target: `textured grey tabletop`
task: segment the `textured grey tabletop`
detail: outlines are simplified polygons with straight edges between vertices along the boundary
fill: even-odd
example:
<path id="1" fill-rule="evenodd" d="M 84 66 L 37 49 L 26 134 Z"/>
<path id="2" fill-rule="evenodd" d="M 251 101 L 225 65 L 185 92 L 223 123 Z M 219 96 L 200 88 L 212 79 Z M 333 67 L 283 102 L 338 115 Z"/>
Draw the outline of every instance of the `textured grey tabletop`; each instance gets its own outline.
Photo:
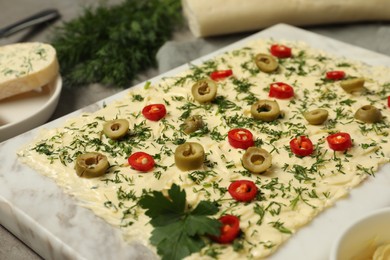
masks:
<path id="1" fill-rule="evenodd" d="M 83 7 L 99 1 L 89 0 L 75 0 L 71 1 L 53 0 L 0 0 L 0 28 L 26 17 L 46 8 L 58 8 L 62 18 L 55 23 L 45 27 L 38 31 L 26 30 L 4 39 L 0 39 L 0 45 L 3 45 L 20 41 L 47 41 L 54 26 L 78 16 L 82 11 Z M 158 67 L 141 74 L 134 84 L 183 64 L 251 34 L 247 33 L 201 39 L 197 39 L 185 28 L 175 33 L 172 41 L 166 43 L 157 54 Z M 390 22 L 375 22 L 363 23 L 306 27 L 304 29 L 377 52 L 390 56 Z M 107 88 L 98 84 L 94 84 L 77 89 L 64 86 L 58 106 L 52 118 L 54 119 L 121 91 L 123 89 Z M 0 259 L 41 259 L 38 255 L 28 248 L 20 241 L 0 225 Z M 122 0 L 108 0 L 109 5 L 118 3 Z"/>

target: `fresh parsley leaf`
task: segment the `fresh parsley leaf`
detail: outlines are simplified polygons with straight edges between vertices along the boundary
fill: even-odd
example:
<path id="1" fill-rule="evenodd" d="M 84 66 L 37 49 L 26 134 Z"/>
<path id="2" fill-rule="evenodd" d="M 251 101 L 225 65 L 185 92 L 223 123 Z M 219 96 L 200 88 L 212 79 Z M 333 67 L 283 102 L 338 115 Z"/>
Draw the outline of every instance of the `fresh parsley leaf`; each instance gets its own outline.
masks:
<path id="1" fill-rule="evenodd" d="M 206 215 L 213 215 L 217 213 L 218 211 L 218 206 L 216 203 L 212 203 L 208 201 L 201 201 L 197 206 L 191 213 L 193 215 L 199 215 L 197 216 Z"/>
<path id="2" fill-rule="evenodd" d="M 154 229 L 151 236 L 150 242 L 157 247 L 157 253 L 162 256 L 162 260 L 176 260 L 182 259 L 187 256 L 195 252 L 199 251 L 205 246 L 205 242 L 203 241 L 201 237 L 197 236 L 192 237 L 185 233 L 186 225 L 192 225 L 184 221 L 184 223 L 180 222 L 173 223 L 170 225 L 159 227 Z"/>
<path id="3" fill-rule="evenodd" d="M 165 260 L 175 260 L 181 259 L 195 252 L 200 251 L 206 245 L 202 236 L 207 235 L 219 236 L 221 223 L 216 219 L 208 217 L 208 215 L 215 215 L 218 211 L 218 206 L 215 202 L 207 201 L 202 201 L 192 210 L 186 206 L 186 195 L 185 191 L 180 189 L 179 185 L 173 184 L 168 191 L 168 198 L 162 192 L 154 191 L 150 194 L 144 195 L 139 202 L 140 206 L 146 210 L 145 214 L 151 218 L 150 224 L 154 227 L 150 241 L 157 249 L 158 254 Z"/>
<path id="4" fill-rule="evenodd" d="M 153 191 L 153 196 L 149 195 L 144 196 L 139 202 L 142 208 L 147 209 L 145 214 L 151 218 L 150 223 L 154 226 L 163 226 L 174 222 L 180 220 L 184 213 L 186 200 L 186 194 L 184 190 L 181 191 L 179 186 L 173 185 L 168 192 L 169 198 L 165 196 L 162 192 L 157 191 Z M 175 199 L 170 200 L 169 197 Z"/>

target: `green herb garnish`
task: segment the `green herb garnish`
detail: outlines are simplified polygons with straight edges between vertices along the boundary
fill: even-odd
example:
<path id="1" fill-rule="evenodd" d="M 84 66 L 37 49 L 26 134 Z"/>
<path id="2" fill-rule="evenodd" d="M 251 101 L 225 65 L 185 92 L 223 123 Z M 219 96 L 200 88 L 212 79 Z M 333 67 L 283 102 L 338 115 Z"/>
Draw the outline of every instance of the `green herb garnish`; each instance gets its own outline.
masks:
<path id="1" fill-rule="evenodd" d="M 81 16 L 64 24 L 58 28 L 52 38 L 52 44 L 56 50 L 62 74 L 67 85 L 75 86 L 98 82 L 103 84 L 124 87 L 128 87 L 138 73 L 156 65 L 155 56 L 158 50 L 171 36 L 175 28 L 183 21 L 181 9 L 181 4 L 179 0 L 126 0 L 122 3 L 114 6 L 100 5 L 96 8 L 86 8 Z"/>
<path id="2" fill-rule="evenodd" d="M 151 218 L 150 224 L 154 227 L 150 241 L 157 249 L 158 254 L 165 260 L 179 260 L 195 252 L 199 252 L 206 244 L 202 237 L 204 235 L 212 235 L 219 236 L 221 223 L 216 219 L 211 218 L 206 216 L 218 213 L 218 207 L 215 202 L 206 201 L 202 201 L 192 210 L 186 206 L 186 192 L 174 183 L 168 191 L 169 198 L 164 196 L 163 192 L 153 191 L 151 195 L 144 195 L 139 202 L 140 206 L 146 210 L 145 214 Z"/>

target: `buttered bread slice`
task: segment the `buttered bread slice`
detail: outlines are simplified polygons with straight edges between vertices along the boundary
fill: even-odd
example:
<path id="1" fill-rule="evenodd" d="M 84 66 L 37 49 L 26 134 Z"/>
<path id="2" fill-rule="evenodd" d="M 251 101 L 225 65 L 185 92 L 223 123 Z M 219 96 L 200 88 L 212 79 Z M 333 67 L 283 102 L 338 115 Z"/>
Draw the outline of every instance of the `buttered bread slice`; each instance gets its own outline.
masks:
<path id="1" fill-rule="evenodd" d="M 55 50 L 52 45 L 38 42 L 27 42 L 25 43 L 20 43 L 0 46 L 0 100 L 12 96 L 39 88 L 47 84 L 57 76 L 59 72 L 59 66 Z"/>

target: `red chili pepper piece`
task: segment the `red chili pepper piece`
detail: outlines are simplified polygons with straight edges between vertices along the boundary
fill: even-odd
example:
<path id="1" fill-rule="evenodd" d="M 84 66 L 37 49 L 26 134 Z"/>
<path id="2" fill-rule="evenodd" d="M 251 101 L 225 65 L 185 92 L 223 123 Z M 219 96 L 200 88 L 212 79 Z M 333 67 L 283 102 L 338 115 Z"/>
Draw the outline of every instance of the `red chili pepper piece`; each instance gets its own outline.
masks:
<path id="1" fill-rule="evenodd" d="M 296 138 L 295 138 L 290 141 L 290 148 L 293 153 L 298 156 L 304 157 L 312 154 L 314 149 L 311 141 L 308 137 L 304 136 L 300 136 Z"/>
<path id="2" fill-rule="evenodd" d="M 273 56 L 280 58 L 288 58 L 292 56 L 292 53 L 291 48 L 288 47 L 284 45 L 279 44 L 275 44 L 271 46 L 270 51 Z"/>
<path id="3" fill-rule="evenodd" d="M 230 76 L 233 74 L 233 71 L 230 69 L 226 70 L 221 70 L 215 71 L 210 74 L 211 79 L 213 79 L 215 81 L 221 80 Z"/>
<path id="4" fill-rule="evenodd" d="M 390 96 L 388 96 L 387 100 L 387 104 L 390 109 Z"/>
<path id="5" fill-rule="evenodd" d="M 281 82 L 275 82 L 270 85 L 269 96 L 270 97 L 274 97 L 280 99 L 286 99 L 290 98 L 294 96 L 294 91 L 293 87 L 285 83 Z"/>
<path id="6" fill-rule="evenodd" d="M 155 162 L 152 156 L 144 152 L 135 152 L 137 153 L 133 153 L 128 159 L 128 162 L 130 166 L 134 169 L 139 171 L 146 172 L 150 170 L 154 167 L 155 163 Z"/>
<path id="7" fill-rule="evenodd" d="M 326 78 L 330 80 L 340 80 L 344 78 L 345 78 L 346 75 L 344 71 L 330 71 L 326 73 Z"/>
<path id="8" fill-rule="evenodd" d="M 344 151 L 351 147 L 352 145 L 352 141 L 350 136 L 348 133 L 340 132 L 328 136 L 327 139 L 328 144 L 331 149 L 337 151 Z"/>
<path id="9" fill-rule="evenodd" d="M 252 200 L 256 197 L 258 190 L 257 186 L 256 185 L 253 181 L 245 180 L 238 180 L 233 182 L 229 185 L 228 190 L 229 193 L 235 200 L 243 202 L 248 202 Z"/>
<path id="10" fill-rule="evenodd" d="M 161 104 L 153 104 L 146 106 L 143 108 L 142 113 L 144 116 L 146 118 L 152 121 L 157 121 L 161 119 L 165 116 L 167 112 L 166 111 L 165 105 Z"/>
<path id="11" fill-rule="evenodd" d="M 219 220 L 222 224 L 221 228 L 221 232 L 220 236 L 216 237 L 211 237 L 213 240 L 217 242 L 222 244 L 226 244 L 230 243 L 239 235 L 240 231 L 239 222 L 240 222 L 238 217 L 231 215 L 225 215 L 221 217 L 220 216 Z"/>
<path id="12" fill-rule="evenodd" d="M 253 135 L 249 130 L 242 128 L 235 128 L 237 129 L 233 129 L 228 132 L 228 140 L 231 146 L 235 148 L 240 148 L 245 150 L 246 149 L 252 146 L 254 146 L 254 142 Z"/>

